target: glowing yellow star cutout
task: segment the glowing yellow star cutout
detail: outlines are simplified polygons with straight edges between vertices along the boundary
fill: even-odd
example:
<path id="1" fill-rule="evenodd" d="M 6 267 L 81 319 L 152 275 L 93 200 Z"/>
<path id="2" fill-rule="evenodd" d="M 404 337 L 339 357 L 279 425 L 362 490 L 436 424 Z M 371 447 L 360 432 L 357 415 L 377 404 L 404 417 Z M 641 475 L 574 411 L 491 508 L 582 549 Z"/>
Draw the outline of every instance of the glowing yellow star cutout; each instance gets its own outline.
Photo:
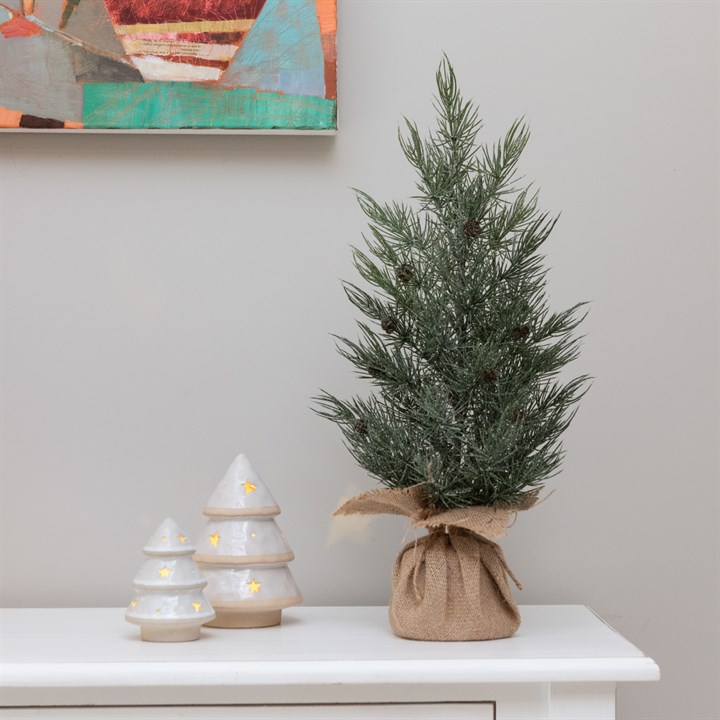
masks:
<path id="1" fill-rule="evenodd" d="M 198 613 L 200 610 L 202 606 L 202 603 L 198 602 L 193 602 L 192 605 L 196 613 Z"/>
<path id="2" fill-rule="evenodd" d="M 260 583 L 253 579 L 248 584 L 248 588 L 251 594 L 252 593 L 259 593 L 261 588 L 261 583 Z"/>
<path id="3" fill-rule="evenodd" d="M 243 485 L 245 492 L 246 495 L 256 491 L 256 485 L 254 484 L 249 480 L 247 480 Z"/>
<path id="4" fill-rule="evenodd" d="M 181 544 L 185 544 L 186 540 L 186 536 L 184 535 L 178 535 L 178 539 Z"/>
<path id="5" fill-rule="evenodd" d="M 161 538 L 161 542 L 167 542 L 167 538 L 166 536 L 162 536 Z"/>
<path id="6" fill-rule="evenodd" d="M 130 603 L 130 607 L 132 608 L 136 607 L 137 603 L 138 602 L 136 598 L 133 598 Z"/>
<path id="7" fill-rule="evenodd" d="M 161 578 L 162 577 L 170 577 L 171 572 L 170 568 L 165 566 L 159 569 L 158 572 Z"/>
<path id="8" fill-rule="evenodd" d="M 219 534 L 216 530 L 214 534 L 209 536 L 209 540 L 213 547 L 217 547 L 220 538 Z"/>

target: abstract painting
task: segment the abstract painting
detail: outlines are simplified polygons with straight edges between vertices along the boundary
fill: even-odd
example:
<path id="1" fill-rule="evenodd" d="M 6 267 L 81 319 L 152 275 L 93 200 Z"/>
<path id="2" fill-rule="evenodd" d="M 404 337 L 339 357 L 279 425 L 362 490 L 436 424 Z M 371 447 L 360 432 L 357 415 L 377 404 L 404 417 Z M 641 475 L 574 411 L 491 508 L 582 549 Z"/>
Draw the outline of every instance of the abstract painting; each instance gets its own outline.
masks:
<path id="1" fill-rule="evenodd" d="M 145 131 L 242 130 L 269 131 L 332 131 L 336 129 L 336 26 L 337 0 L 0 0 L 0 128 L 24 130 L 41 129 Z"/>

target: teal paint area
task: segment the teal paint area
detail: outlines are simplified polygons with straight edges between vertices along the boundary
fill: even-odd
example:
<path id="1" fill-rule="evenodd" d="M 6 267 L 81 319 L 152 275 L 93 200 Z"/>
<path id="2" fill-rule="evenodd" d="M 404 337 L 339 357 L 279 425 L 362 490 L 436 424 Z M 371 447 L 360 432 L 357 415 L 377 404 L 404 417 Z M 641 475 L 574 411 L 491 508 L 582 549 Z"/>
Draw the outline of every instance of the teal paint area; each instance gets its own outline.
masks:
<path id="1" fill-rule="evenodd" d="M 273 92 L 261 92 L 248 88 L 228 88 L 181 82 L 87 83 L 83 85 L 83 105 L 82 120 L 84 127 L 92 129 L 175 129 L 190 128 L 213 129 L 297 129 L 327 130 L 336 128 L 336 101 L 320 97 L 282 94 Z"/>
<path id="2" fill-rule="evenodd" d="M 276 91 L 297 95 L 309 95 L 321 97 L 325 95 L 324 60 L 315 0 L 267 0 L 259 17 L 228 69 L 223 75 L 220 84 L 230 87 L 248 86 L 267 91 Z"/>

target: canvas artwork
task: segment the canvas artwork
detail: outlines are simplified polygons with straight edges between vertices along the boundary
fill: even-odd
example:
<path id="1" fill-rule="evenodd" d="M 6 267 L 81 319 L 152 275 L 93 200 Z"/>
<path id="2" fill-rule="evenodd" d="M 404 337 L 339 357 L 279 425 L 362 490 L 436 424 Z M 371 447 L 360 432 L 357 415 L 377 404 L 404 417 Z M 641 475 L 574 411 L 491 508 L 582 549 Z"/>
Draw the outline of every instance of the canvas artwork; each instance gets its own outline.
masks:
<path id="1" fill-rule="evenodd" d="M 331 131 L 336 129 L 336 0 L 0 0 L 0 127 L 4 129 L 137 130 L 286 130 Z"/>

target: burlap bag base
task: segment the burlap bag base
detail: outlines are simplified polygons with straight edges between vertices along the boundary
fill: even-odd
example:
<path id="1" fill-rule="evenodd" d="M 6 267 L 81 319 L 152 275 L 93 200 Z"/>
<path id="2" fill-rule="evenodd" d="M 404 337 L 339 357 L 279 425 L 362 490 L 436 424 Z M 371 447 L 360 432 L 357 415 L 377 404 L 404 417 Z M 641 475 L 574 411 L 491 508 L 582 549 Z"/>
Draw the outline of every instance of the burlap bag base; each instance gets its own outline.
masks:
<path id="1" fill-rule="evenodd" d="M 461 529 L 448 528 L 448 532 L 438 530 L 406 545 L 396 559 L 393 574 L 393 588 L 389 614 L 391 626 L 395 634 L 406 639 L 437 641 L 468 641 L 497 639 L 512 636 L 520 626 L 521 620 L 518 608 L 513 599 L 507 581 L 509 571 L 499 546 L 491 541 Z"/>
<path id="2" fill-rule="evenodd" d="M 336 511 L 335 515 L 388 513 L 410 517 L 414 527 L 428 529 L 430 534 L 406 545 L 396 560 L 393 575 L 393 589 L 389 613 L 391 626 L 396 635 L 407 639 L 438 641 L 464 641 L 497 639 L 512 636 L 520 626 L 521 618 L 508 586 L 508 575 L 522 589 L 506 564 L 501 548 L 490 539 L 504 536 L 516 513 L 531 508 L 538 500 L 538 491 L 528 492 L 515 506 L 478 506 L 441 510 L 429 506 L 424 487 L 416 485 L 408 487 L 376 489 L 350 499 Z"/>

